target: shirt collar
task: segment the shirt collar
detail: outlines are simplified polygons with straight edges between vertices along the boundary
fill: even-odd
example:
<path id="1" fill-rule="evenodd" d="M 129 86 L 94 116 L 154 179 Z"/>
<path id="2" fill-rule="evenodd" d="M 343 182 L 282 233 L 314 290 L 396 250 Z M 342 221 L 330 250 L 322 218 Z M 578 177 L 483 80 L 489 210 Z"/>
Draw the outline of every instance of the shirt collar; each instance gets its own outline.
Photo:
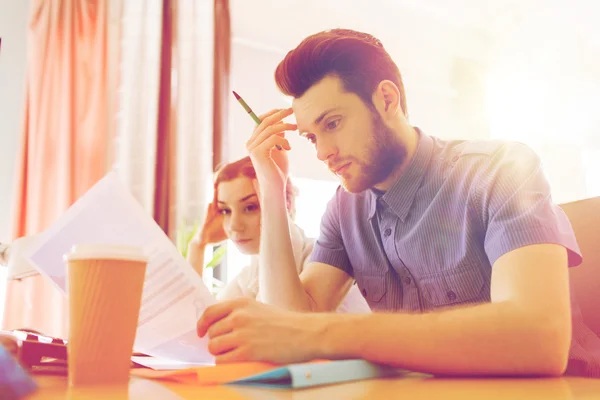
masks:
<path id="1" fill-rule="evenodd" d="M 403 223 L 414 201 L 417 192 L 425 175 L 431 156 L 433 148 L 433 139 L 420 131 L 418 128 L 415 128 L 419 137 L 416 150 L 410 164 L 406 170 L 387 192 L 382 195 L 373 190 L 368 191 L 371 199 L 370 206 L 369 219 L 374 217 L 377 207 L 377 200 L 382 201 L 389 206 Z"/>

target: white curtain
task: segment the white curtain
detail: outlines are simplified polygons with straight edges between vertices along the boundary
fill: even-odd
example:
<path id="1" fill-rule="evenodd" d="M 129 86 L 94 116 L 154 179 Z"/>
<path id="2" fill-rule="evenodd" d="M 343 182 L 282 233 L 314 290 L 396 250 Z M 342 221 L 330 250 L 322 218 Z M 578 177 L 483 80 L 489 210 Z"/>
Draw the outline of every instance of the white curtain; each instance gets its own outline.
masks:
<path id="1" fill-rule="evenodd" d="M 210 195 L 207 191 L 212 181 L 212 138 L 213 116 L 212 100 L 213 94 L 213 45 L 214 41 L 213 16 L 213 0 L 178 0 L 175 4 L 174 44 L 173 59 L 173 84 L 175 123 L 174 131 L 177 139 L 176 152 L 176 194 L 175 211 L 176 225 L 180 228 L 191 225 L 202 218 Z"/>
<path id="2" fill-rule="evenodd" d="M 114 149 L 114 168 L 147 212 L 152 213 L 154 204 L 154 192 L 159 82 L 163 0 L 137 0 L 135 1 L 123 1 L 123 12 L 121 20 L 121 44 L 119 86 L 119 98 L 117 118 L 117 130 Z"/>
<path id="3" fill-rule="evenodd" d="M 174 228 L 179 229 L 191 225 L 203 216 L 212 173 L 212 90 L 213 56 L 213 0 L 171 0 L 172 57 L 171 68 L 170 149 L 172 162 L 169 166 L 172 179 L 170 190 L 173 195 L 169 200 L 170 215 L 175 219 Z M 149 213 L 153 213 L 156 174 L 158 101 L 161 64 L 161 50 L 163 7 L 163 0 L 124 1 L 122 23 L 119 107 L 115 145 L 115 168 L 138 200 Z M 168 233 L 173 239 L 176 233 L 170 228 Z"/>

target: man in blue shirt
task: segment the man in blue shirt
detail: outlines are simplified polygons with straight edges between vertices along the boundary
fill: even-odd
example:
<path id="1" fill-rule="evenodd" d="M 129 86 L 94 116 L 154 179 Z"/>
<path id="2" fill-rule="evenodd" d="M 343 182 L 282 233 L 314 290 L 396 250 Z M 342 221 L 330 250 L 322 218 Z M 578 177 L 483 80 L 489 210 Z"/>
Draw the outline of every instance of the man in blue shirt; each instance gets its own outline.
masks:
<path id="1" fill-rule="evenodd" d="M 275 75 L 280 90 L 294 98 L 292 110 L 274 110 L 264 117 L 247 144 L 256 171 L 260 190 L 262 216 L 260 285 L 263 289 L 262 301 L 279 307 L 275 308 L 241 299 L 209 307 L 198 323 L 199 335 L 210 335 L 209 348 L 219 362 L 250 360 L 294 362 L 320 358 L 361 358 L 412 370 L 445 374 L 544 375 L 579 374 L 600 376 L 600 341 L 587 341 L 587 349 L 571 338 L 583 333 L 572 331 L 568 267 L 581 264 L 581 255 L 567 217 L 552 201 L 539 158 L 524 144 L 505 142 L 443 141 L 430 136 L 408 123 L 407 105 L 400 72 L 379 41 L 368 34 L 338 28 L 308 37 L 279 64 Z M 317 156 L 343 182 L 323 216 L 320 235 L 308 266 L 299 277 L 295 274 L 285 207 L 285 177 L 270 157 L 276 146 L 290 150 L 284 131 L 297 130 L 316 146 Z M 386 312 L 361 315 L 306 314 L 297 311 L 333 311 L 355 280 L 373 310 Z M 282 121 L 294 112 L 298 125 Z M 572 325 L 586 329 L 578 320 Z"/>

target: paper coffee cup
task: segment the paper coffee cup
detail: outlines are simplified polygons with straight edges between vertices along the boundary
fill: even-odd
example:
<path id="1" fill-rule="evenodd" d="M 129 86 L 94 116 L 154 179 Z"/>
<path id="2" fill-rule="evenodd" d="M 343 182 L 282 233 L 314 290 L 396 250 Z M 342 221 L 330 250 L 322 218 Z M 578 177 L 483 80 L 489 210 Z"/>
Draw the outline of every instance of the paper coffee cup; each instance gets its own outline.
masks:
<path id="1" fill-rule="evenodd" d="M 67 284 L 69 311 L 68 363 L 69 385 L 100 384 L 119 384 L 128 382 L 133 347 L 138 320 L 147 261 L 142 249 L 136 247 L 109 245 L 76 245 L 65 257 L 68 267 L 68 277 Z"/>

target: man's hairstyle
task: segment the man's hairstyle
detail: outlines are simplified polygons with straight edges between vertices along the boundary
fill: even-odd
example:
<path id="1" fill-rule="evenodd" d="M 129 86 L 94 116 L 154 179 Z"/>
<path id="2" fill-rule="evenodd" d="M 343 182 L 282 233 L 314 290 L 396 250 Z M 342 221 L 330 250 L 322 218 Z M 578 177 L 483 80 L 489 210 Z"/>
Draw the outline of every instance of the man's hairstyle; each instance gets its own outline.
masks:
<path id="1" fill-rule="evenodd" d="M 356 93 L 368 106 L 372 106 L 372 96 L 379 83 L 384 80 L 389 80 L 395 83 L 400 92 L 403 115 L 408 116 L 405 92 L 401 75 L 399 69 L 378 39 L 369 34 L 347 29 L 333 29 L 312 35 L 303 40 L 295 49 L 291 50 L 279 64 L 275 72 L 275 80 L 280 90 L 285 94 L 296 98 L 301 96 L 312 86 L 328 75 L 334 75 L 340 78 L 346 91 Z"/>

